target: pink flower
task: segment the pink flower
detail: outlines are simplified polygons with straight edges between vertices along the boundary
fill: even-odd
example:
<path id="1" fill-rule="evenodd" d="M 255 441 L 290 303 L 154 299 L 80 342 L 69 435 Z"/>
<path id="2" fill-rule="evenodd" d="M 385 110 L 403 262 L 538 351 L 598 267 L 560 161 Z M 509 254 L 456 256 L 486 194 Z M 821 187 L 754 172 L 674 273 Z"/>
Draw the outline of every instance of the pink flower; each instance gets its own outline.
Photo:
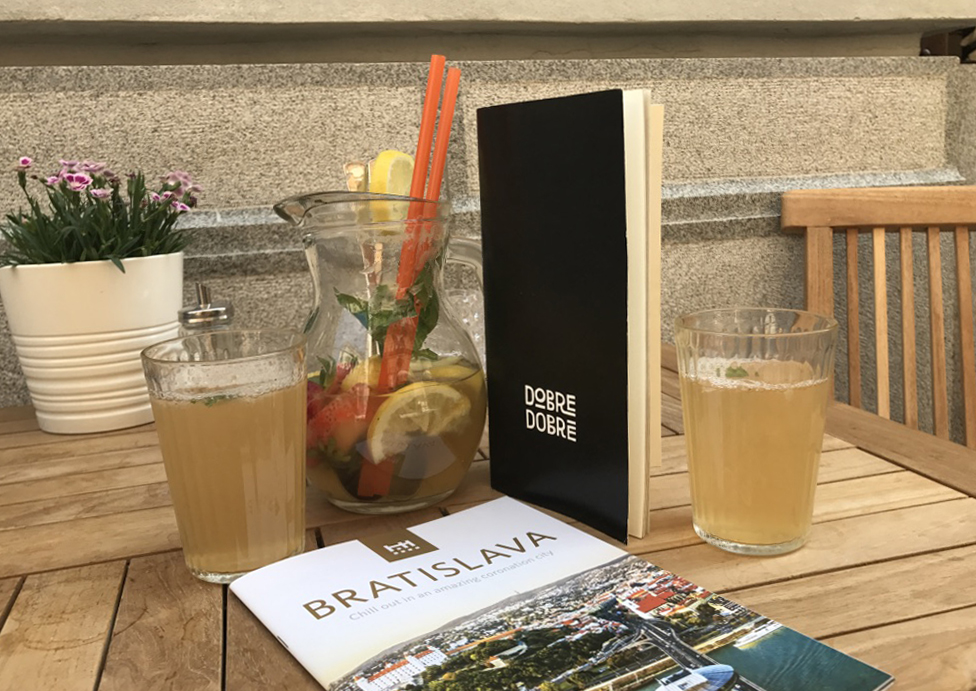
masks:
<path id="1" fill-rule="evenodd" d="M 80 170 L 87 173 L 98 173 L 104 171 L 107 164 L 103 162 L 94 162 L 85 160 L 87 161 L 82 161 L 79 167 Z"/>
<path id="2" fill-rule="evenodd" d="M 78 161 L 72 160 L 59 159 L 60 164 L 65 171 L 73 171 L 78 165 Z"/>
<path id="3" fill-rule="evenodd" d="M 161 194 L 161 199 L 165 200 L 170 199 L 174 197 L 174 193 L 171 191 L 164 191 L 162 195 Z"/>
<path id="4" fill-rule="evenodd" d="M 64 175 L 64 179 L 70 190 L 78 192 L 82 191 L 92 184 L 92 179 L 89 175 L 82 173 L 68 173 Z"/>
<path id="5" fill-rule="evenodd" d="M 159 194 L 155 192 L 151 192 L 149 196 L 150 196 L 151 201 L 155 202 L 159 202 L 163 199 L 162 198 Z"/>
<path id="6" fill-rule="evenodd" d="M 21 156 L 18 160 L 17 166 L 14 168 L 18 171 L 25 171 L 32 167 L 33 159 L 27 156 Z"/>
<path id="7" fill-rule="evenodd" d="M 111 189 L 99 188 L 94 188 L 89 190 L 89 194 L 96 199 L 106 199 L 110 197 L 112 193 Z"/>
<path id="8" fill-rule="evenodd" d="M 190 174 L 184 171 L 177 170 L 175 171 L 171 171 L 161 178 L 161 181 L 166 184 L 179 184 L 180 186 L 191 183 L 192 181 Z"/>
<path id="9" fill-rule="evenodd" d="M 62 178 L 59 174 L 54 176 L 50 176 L 45 179 L 45 184 L 52 187 L 57 185 L 61 182 Z"/>
<path id="10" fill-rule="evenodd" d="M 176 201 L 172 201 L 172 207 L 179 212 L 185 212 L 190 210 L 190 207 L 184 203 Z"/>

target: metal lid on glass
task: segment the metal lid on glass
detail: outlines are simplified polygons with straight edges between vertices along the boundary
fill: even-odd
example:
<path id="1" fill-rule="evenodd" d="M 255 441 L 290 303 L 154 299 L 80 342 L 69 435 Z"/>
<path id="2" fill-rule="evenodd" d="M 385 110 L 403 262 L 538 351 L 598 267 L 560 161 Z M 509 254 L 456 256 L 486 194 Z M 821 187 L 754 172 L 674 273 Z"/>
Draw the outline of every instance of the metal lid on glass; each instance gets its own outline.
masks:
<path id="1" fill-rule="evenodd" d="M 210 288 L 201 283 L 196 283 L 197 304 L 184 307 L 179 312 L 178 318 L 181 325 L 194 327 L 207 326 L 226 325 L 233 319 L 234 311 L 232 304 L 226 300 L 212 300 Z"/>

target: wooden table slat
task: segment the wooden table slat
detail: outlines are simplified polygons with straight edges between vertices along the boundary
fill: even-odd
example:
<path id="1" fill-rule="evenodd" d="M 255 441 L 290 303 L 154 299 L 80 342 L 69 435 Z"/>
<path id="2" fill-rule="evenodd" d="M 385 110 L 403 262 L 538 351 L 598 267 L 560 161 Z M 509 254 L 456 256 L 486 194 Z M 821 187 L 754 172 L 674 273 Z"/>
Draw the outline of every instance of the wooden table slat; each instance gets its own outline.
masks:
<path id="1" fill-rule="evenodd" d="M 162 463 L 161 452 L 157 446 L 152 446 L 78 457 L 71 456 L 46 458 L 35 458 L 28 455 L 22 459 L 12 459 L 0 464 L 0 485 L 54 478 L 61 478 L 73 475 L 101 471 L 134 467 Z"/>
<path id="2" fill-rule="evenodd" d="M 11 578 L 9 579 L 0 580 L 0 632 L 2 628 L 22 581 L 20 578 Z"/>
<path id="3" fill-rule="evenodd" d="M 817 519 L 823 521 L 870 513 L 957 499 L 967 496 L 956 491 L 907 471 L 895 471 L 879 477 L 871 476 L 826 482 L 818 486 L 814 514 Z M 653 510 L 691 505 L 689 482 L 686 474 L 658 477 L 658 486 L 652 488 L 650 505 Z"/>
<path id="4" fill-rule="evenodd" d="M 821 482 L 897 471 L 901 467 L 853 447 L 844 447 L 828 450 L 826 444 L 820 462 L 818 481 Z M 655 477 L 687 472 L 687 458 L 684 437 L 666 438 L 662 441 L 663 461 L 660 467 L 652 469 L 651 475 Z M 651 482 L 652 489 L 657 480 Z"/>
<path id="5" fill-rule="evenodd" d="M 301 665 L 241 602 L 233 593 L 228 592 L 227 604 L 226 657 L 226 689 L 236 691 L 264 691 L 268 689 L 287 689 L 291 691 L 321 691 L 321 687 Z"/>
<path id="6" fill-rule="evenodd" d="M 4 435 L 0 436 L 0 467 L 9 464 L 23 463 L 32 460 L 48 460 L 60 458 L 72 458 L 147 447 L 155 447 L 158 443 L 158 436 L 152 427 L 142 426 L 126 433 L 107 433 L 100 435 L 74 437 L 67 435 L 53 435 L 42 432 L 32 432 Z"/>
<path id="7" fill-rule="evenodd" d="M 199 581 L 187 569 L 181 551 L 132 559 L 127 573 L 110 646 L 98 691 L 167 691 L 174 688 L 183 691 L 219 691 L 221 687 L 221 666 L 223 615 L 223 596 L 221 587 Z"/>
<path id="8" fill-rule="evenodd" d="M 976 687 L 976 607 L 967 607 L 953 611 L 873 628 L 855 633 L 828 638 L 824 642 L 864 661 L 879 667 L 896 677 L 896 689 L 935 691 L 970 691 Z"/>
<path id="9" fill-rule="evenodd" d="M 89 472 L 58 478 L 52 478 L 0 485 L 0 506 L 89 493 L 157 483 L 166 481 L 165 469 L 161 463 L 126 468 Z"/>
<path id="10" fill-rule="evenodd" d="M 722 552 L 711 546 L 703 544 L 657 552 L 649 556 L 650 561 L 687 578 L 710 590 L 726 591 L 791 579 L 801 574 L 811 575 L 930 552 L 976 544 L 976 500 L 968 498 L 865 515 L 819 524 L 811 533 L 808 543 L 800 550 L 771 559 L 744 559 L 738 555 Z M 640 544 L 627 548 L 639 554 Z"/>
<path id="11" fill-rule="evenodd" d="M 808 577 L 777 584 L 722 593 L 737 602 L 813 637 L 821 638 L 889 623 L 891 613 L 872 599 L 864 596 L 865 592 L 898 593 L 900 617 L 907 620 L 976 604 L 976 580 L 970 576 L 976 572 L 976 545 L 963 548 L 911 557 L 895 561 L 858 567 L 845 571 L 842 578 L 829 574 Z"/>
<path id="12" fill-rule="evenodd" d="M 144 509 L 167 507 L 172 505 L 167 483 L 160 482 L 152 484 L 101 491 L 61 498 L 53 498 L 4 506 L 0 506 L 0 531 L 10 529 L 49 524 L 103 516 L 111 516 Z"/>
<path id="13" fill-rule="evenodd" d="M 126 564 L 120 561 L 30 576 L 26 579 L 0 634 L 0 689 L 40 689 L 62 691 L 90 691 L 96 686 Z"/>
<path id="14" fill-rule="evenodd" d="M 24 405 L 22 406 L 15 406 L 0 408 L 0 423 L 25 421 L 26 420 L 36 420 L 33 407 L 30 405 Z"/>
<path id="15" fill-rule="evenodd" d="M 827 432 L 844 439 L 871 453 L 972 496 L 976 498 L 976 454 L 964 446 L 910 429 L 898 423 L 840 403 L 833 403 L 828 407 Z"/>
<path id="16" fill-rule="evenodd" d="M 683 414 L 680 400 L 674 397 L 667 395 L 662 395 L 662 402 L 661 419 L 663 426 L 668 428 L 679 434 L 684 434 L 684 429 Z"/>
<path id="17" fill-rule="evenodd" d="M 59 523 L 25 527 L 0 531 L 0 578 L 162 552 L 179 548 L 180 544 L 172 506 Z"/>
<path id="18" fill-rule="evenodd" d="M 21 432 L 34 431 L 39 429 L 35 418 L 30 418 L 20 419 L 0 420 L 0 434 L 7 434 Z"/>

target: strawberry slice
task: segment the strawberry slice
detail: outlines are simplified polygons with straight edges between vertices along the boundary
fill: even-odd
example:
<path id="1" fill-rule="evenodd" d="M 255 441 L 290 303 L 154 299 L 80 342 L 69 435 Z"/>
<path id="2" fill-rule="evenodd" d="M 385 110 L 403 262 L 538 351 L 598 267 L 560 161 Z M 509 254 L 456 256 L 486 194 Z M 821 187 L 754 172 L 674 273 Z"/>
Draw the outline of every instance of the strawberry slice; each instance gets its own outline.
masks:
<path id="1" fill-rule="evenodd" d="M 364 459 L 361 467 L 357 491 L 357 497 L 364 499 L 386 496 L 390 493 L 390 489 L 394 475 L 394 463 L 393 459 L 386 459 L 376 464 Z"/>
<path id="2" fill-rule="evenodd" d="M 342 382 L 355 366 L 355 359 L 347 359 L 345 360 L 340 360 L 336 367 L 336 372 L 326 392 L 327 394 L 332 395 L 336 394 L 340 391 Z"/>
<path id="3" fill-rule="evenodd" d="M 352 448 L 355 443 L 364 438 L 376 406 L 370 405 L 370 390 L 367 384 L 357 384 L 348 391 L 335 396 L 308 421 L 307 445 L 310 449 L 320 443 L 325 444 L 333 438 L 337 449 L 344 452 Z"/>
<path id="4" fill-rule="evenodd" d="M 326 405 L 327 399 L 325 390 L 317 383 L 310 379 L 307 382 L 306 396 L 307 412 L 307 420 L 314 418 L 322 409 Z"/>

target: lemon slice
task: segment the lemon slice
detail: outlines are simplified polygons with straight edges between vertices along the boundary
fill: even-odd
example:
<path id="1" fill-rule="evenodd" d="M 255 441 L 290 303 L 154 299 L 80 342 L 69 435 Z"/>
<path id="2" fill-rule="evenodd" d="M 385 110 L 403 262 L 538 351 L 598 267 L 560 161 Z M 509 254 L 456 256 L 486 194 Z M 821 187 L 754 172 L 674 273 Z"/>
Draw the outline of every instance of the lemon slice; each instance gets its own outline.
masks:
<path id="1" fill-rule="evenodd" d="M 478 400 L 483 394 L 485 385 L 483 372 L 479 369 L 469 366 L 457 364 L 449 364 L 435 366 L 429 369 L 428 373 L 431 379 L 443 383 L 451 383 L 454 388 L 465 395 L 470 400 Z"/>
<path id="2" fill-rule="evenodd" d="M 432 382 L 417 382 L 406 386 L 392 394 L 379 408 L 370 424 L 367 435 L 367 441 L 372 458 L 377 463 L 385 459 L 405 452 L 412 439 L 418 436 L 436 436 L 457 428 L 469 414 L 471 406 L 468 398 L 450 386 Z"/>
<path id="3" fill-rule="evenodd" d="M 369 192 L 373 193 L 409 196 L 414 166 L 414 158 L 408 154 L 395 150 L 385 150 L 369 163 Z M 400 220 L 406 217 L 407 205 L 401 203 L 395 204 L 379 203 L 374 206 L 374 221 Z"/>
<path id="4" fill-rule="evenodd" d="M 381 360 L 380 356 L 373 356 L 365 360 L 359 362 L 342 381 L 341 386 L 341 391 L 347 391 L 359 384 L 366 384 L 372 389 L 376 389 L 378 385 L 381 365 Z"/>

